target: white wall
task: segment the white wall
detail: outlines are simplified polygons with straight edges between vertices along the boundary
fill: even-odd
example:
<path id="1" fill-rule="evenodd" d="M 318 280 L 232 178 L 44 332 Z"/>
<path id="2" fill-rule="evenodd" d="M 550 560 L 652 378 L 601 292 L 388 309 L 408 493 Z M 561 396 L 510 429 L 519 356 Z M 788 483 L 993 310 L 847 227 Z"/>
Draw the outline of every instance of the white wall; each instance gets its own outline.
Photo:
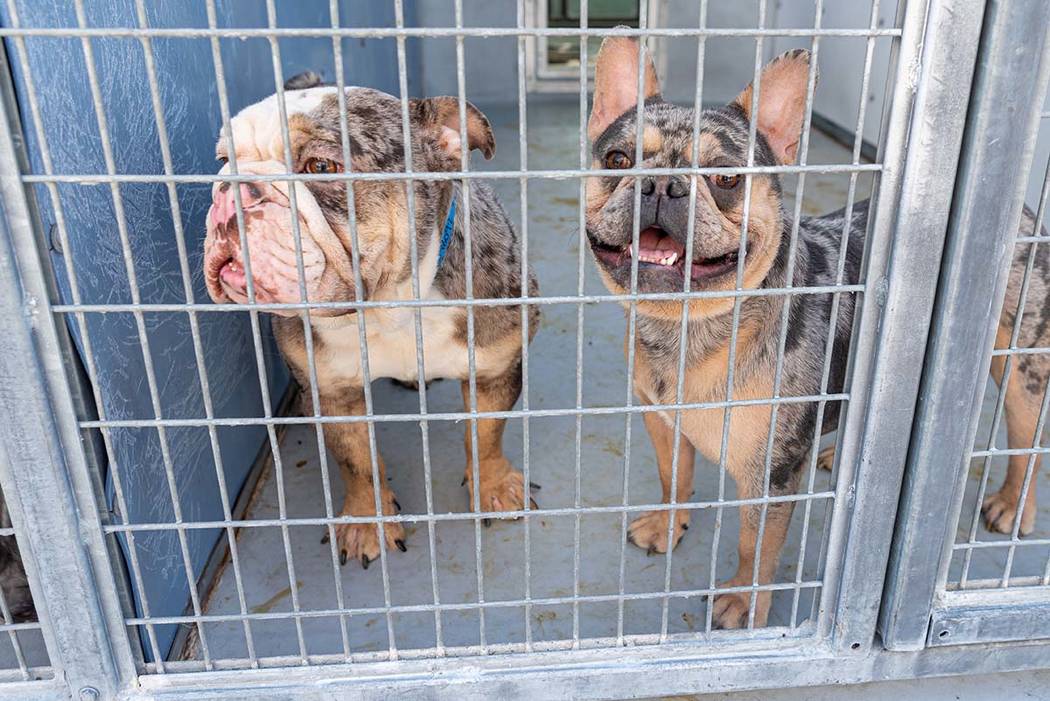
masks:
<path id="1" fill-rule="evenodd" d="M 1050 153 L 1050 119 L 1042 119 L 1040 126 L 1039 137 L 1037 143 L 1030 177 L 1025 200 L 1025 202 L 1034 212 L 1038 206 L 1044 178 Z M 1043 105 L 1043 113 L 1050 112 L 1050 94 L 1048 94 Z M 1050 230 L 1050 221 L 1044 221 L 1044 227 Z"/>

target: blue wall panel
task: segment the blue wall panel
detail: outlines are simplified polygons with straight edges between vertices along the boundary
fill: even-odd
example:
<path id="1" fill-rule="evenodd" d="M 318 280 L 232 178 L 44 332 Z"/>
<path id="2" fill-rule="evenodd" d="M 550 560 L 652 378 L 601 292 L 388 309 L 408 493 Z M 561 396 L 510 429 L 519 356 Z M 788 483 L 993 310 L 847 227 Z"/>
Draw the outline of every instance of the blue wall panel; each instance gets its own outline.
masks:
<path id="1" fill-rule="evenodd" d="M 27 37 L 31 73 L 44 116 L 46 137 L 57 173 L 105 173 L 102 144 L 92 102 L 81 41 L 77 38 Z M 154 38 L 153 49 L 176 174 L 215 172 L 214 144 L 221 121 L 210 42 L 207 38 Z M 109 186 L 62 185 L 58 188 L 70 238 L 69 249 L 51 254 L 63 301 L 72 302 L 68 271 L 74 269 L 84 303 L 128 303 L 132 300 Z M 141 43 L 137 38 L 108 37 L 91 39 L 118 173 L 163 174 L 163 168 Z M 167 189 L 161 184 L 121 184 L 120 189 L 141 298 L 144 303 L 181 303 L 186 299 Z M 201 312 L 199 319 L 207 374 L 217 417 L 261 416 L 263 410 L 248 315 Z M 130 313 L 88 314 L 88 331 L 99 375 L 99 389 L 107 419 L 154 418 L 135 320 Z M 127 518 L 131 523 L 173 522 L 174 514 L 156 429 L 113 429 L 107 481 L 111 496 L 118 476 L 127 502 Z M 150 313 L 145 319 L 163 418 L 197 418 L 205 416 L 187 313 Z M 222 519 L 215 464 L 206 428 L 175 428 L 166 432 L 184 521 Z M 141 615 L 145 597 L 151 616 L 182 615 L 188 604 L 188 582 L 177 534 L 173 531 L 141 532 L 134 541 L 145 591 L 134 590 Z M 235 111 L 275 91 L 270 46 L 266 39 L 223 38 L 221 45 L 231 109 Z M 393 39 L 342 41 L 347 82 L 397 93 L 397 61 Z M 211 197 L 208 184 L 177 185 L 195 302 L 208 302 L 201 271 L 204 218 Z M 223 472 L 233 499 L 238 494 L 253 460 L 266 438 L 262 427 L 219 428 Z M 282 38 L 280 44 L 285 78 L 309 68 L 334 81 L 332 39 Z M 205 2 L 147 3 L 149 24 L 154 27 L 207 27 Z M 76 27 L 72 4 L 20 0 L 17 5 L 21 25 L 27 27 Z M 279 3 L 278 27 L 330 27 L 327 0 Z M 133 0 L 88 0 L 89 27 L 137 27 Z M 219 0 L 218 21 L 221 27 L 266 27 L 265 5 L 254 0 Z M 392 3 L 341 1 L 342 26 L 393 26 Z M 43 173 L 38 142 L 26 101 L 26 74 L 9 39 L 7 46 L 34 172 Z M 211 530 L 186 531 L 194 578 L 198 576 L 221 532 Z M 275 403 L 287 385 L 288 373 L 267 336 L 264 368 Z M 36 191 L 45 228 L 54 226 L 56 212 L 44 186 Z M 175 633 L 175 626 L 158 627 L 159 647 L 165 655 Z M 10 26 L 7 4 L 0 8 L 0 21 Z M 85 342 L 70 323 L 81 353 Z"/>

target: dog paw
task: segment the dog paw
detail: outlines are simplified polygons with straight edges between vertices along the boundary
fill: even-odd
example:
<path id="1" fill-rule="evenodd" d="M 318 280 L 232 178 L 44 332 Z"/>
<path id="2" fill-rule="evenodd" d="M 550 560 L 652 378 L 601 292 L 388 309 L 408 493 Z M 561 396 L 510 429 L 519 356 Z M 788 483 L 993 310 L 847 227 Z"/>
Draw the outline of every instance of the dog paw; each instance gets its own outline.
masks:
<path id="1" fill-rule="evenodd" d="M 351 523 L 334 526 L 337 547 L 340 565 L 344 565 L 351 560 L 359 560 L 364 570 L 380 557 L 380 533 L 378 523 Z M 389 554 L 395 549 L 405 552 L 407 548 L 405 544 L 405 533 L 401 523 L 385 522 L 383 528 L 386 549 Z M 382 498 L 384 515 L 393 515 L 400 510 L 391 491 L 385 489 Z M 356 509 L 344 508 L 342 515 L 369 516 L 374 514 L 373 508 Z M 330 535 L 327 527 L 320 543 L 328 544 Z"/>
<path id="2" fill-rule="evenodd" d="M 649 556 L 655 553 L 665 553 L 669 550 L 668 543 L 668 529 L 670 511 L 646 511 L 629 525 L 627 536 L 628 540 L 646 551 Z M 671 548 L 677 546 L 688 526 L 690 516 L 688 510 L 680 510 L 675 512 L 675 523 Z"/>
<path id="3" fill-rule="evenodd" d="M 1016 517 L 1019 498 L 1020 494 L 1011 489 L 1002 488 L 996 493 L 986 498 L 982 505 L 982 513 L 985 525 L 989 531 L 1007 534 L 1012 534 Z M 1022 514 L 1019 532 L 1021 536 L 1028 536 L 1034 529 L 1036 515 L 1034 508 L 1025 508 Z"/>
<path id="4" fill-rule="evenodd" d="M 526 498 L 528 498 L 532 509 L 539 509 L 538 505 L 531 495 L 529 489 L 538 489 L 537 485 L 531 483 L 526 487 L 523 473 L 511 467 L 507 459 L 500 459 L 496 465 L 487 465 L 483 460 L 480 472 L 479 498 L 481 511 L 523 511 Z M 467 488 L 469 508 L 474 511 L 474 486 L 472 470 L 468 467 L 462 484 Z M 484 525 L 489 526 L 486 518 Z"/>
<path id="5" fill-rule="evenodd" d="M 817 458 L 817 468 L 828 472 L 832 471 L 835 455 L 835 446 L 829 446 L 819 451 Z"/>
<path id="6" fill-rule="evenodd" d="M 751 600 L 751 592 L 731 592 L 714 596 L 712 619 L 713 627 L 720 629 L 738 629 L 747 627 Z M 771 603 L 771 593 L 767 591 L 757 592 L 755 599 L 755 606 L 754 627 L 762 627 L 766 625 L 769 610 Z M 751 577 L 738 577 L 720 584 L 724 588 L 748 586 L 752 583 Z"/>

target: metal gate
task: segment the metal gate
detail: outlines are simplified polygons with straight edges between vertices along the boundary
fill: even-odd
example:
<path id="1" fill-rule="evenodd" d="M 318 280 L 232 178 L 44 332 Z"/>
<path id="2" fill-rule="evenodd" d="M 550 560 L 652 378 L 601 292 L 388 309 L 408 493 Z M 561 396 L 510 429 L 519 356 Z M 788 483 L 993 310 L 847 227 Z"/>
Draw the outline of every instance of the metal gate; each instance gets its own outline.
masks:
<path id="1" fill-rule="evenodd" d="M 1014 576 L 1015 551 L 1050 546 L 1050 540 L 1019 538 L 1020 517 L 1007 540 L 985 541 L 973 536 L 990 473 L 987 463 L 974 499 L 965 490 L 970 459 L 1047 453 L 1036 438 L 1030 448 L 996 448 L 1000 398 L 988 449 L 974 449 L 980 402 L 992 357 L 1003 357 L 1007 374 L 1015 356 L 1050 351 L 1040 348 L 991 350 L 1014 244 L 1036 249 L 1041 229 L 1017 239 L 1024 185 L 1033 156 L 1050 67 L 1050 7 L 1041 1 L 901 0 L 896 26 L 880 27 L 877 0 L 865 28 L 827 28 L 817 0 L 811 29 L 769 28 L 764 0 L 754 28 L 709 27 L 703 2 L 698 27 L 646 27 L 648 3 L 640 3 L 637 28 L 587 29 L 587 0 L 580 2 L 580 28 L 527 26 L 525 1 L 514 6 L 515 27 L 465 27 L 463 0 L 453 1 L 454 27 L 411 26 L 401 0 L 393 2 L 393 27 L 345 26 L 333 1 L 329 27 L 279 27 L 275 2 L 266 2 L 266 28 L 227 27 L 216 21 L 216 3 L 206 0 L 206 27 L 152 26 L 144 1 L 135 2 L 136 26 L 92 26 L 83 0 L 72 2 L 76 26 L 22 26 L 15 0 L 8 1 L 7 60 L 26 76 L 32 42 L 77 42 L 92 99 L 105 172 L 59 172 L 53 166 L 37 85 L 27 78 L 22 110 L 9 82 L 0 106 L 6 128 L 0 131 L 0 302 L 4 332 L 0 337 L 0 482 L 17 536 L 40 622 L 15 623 L 1 595 L 0 610 L 16 663 L 0 677 L 0 696 L 11 698 L 391 698 L 608 698 L 865 681 L 1046 666 L 1050 633 L 1049 570 Z M 681 602 L 698 608 L 716 592 L 715 562 L 723 516 L 748 502 L 726 497 L 724 460 L 717 497 L 660 506 L 629 501 L 632 420 L 654 408 L 634 405 L 630 387 L 614 407 L 583 401 L 584 315 L 600 304 L 627 302 L 632 336 L 638 295 L 585 294 L 583 235 L 579 235 L 579 278 L 575 293 L 522 296 L 505 302 L 526 307 L 566 305 L 577 322 L 574 406 L 530 406 L 529 382 L 554 361 L 538 346 L 523 354 L 524 396 L 521 410 L 479 412 L 472 376 L 466 412 L 428 410 L 425 381 L 420 383 L 418 412 L 383 414 L 371 405 L 363 416 L 288 416 L 273 410 L 258 314 L 267 304 L 247 304 L 262 400 L 258 416 L 216 416 L 208 394 L 199 415 L 173 416 L 162 411 L 147 317 L 174 313 L 190 317 L 202 388 L 208 386 L 197 318 L 222 311 L 194 301 L 187 272 L 185 302 L 154 304 L 140 298 L 122 193 L 136 183 L 165 188 L 185 270 L 189 268 L 177 186 L 239 178 L 173 171 L 152 43 L 208 42 L 223 121 L 230 128 L 221 41 L 267 41 L 277 87 L 283 85 L 280 39 L 331 40 L 338 86 L 346 84 L 340 52 L 346 39 L 394 42 L 406 133 L 410 40 L 441 39 L 454 43 L 462 144 L 466 144 L 464 40 L 510 36 L 518 51 L 518 169 L 470 171 L 465 151 L 458 173 L 393 173 L 386 180 L 497 180 L 520 186 L 522 257 L 528 261 L 528 184 L 578 179 L 578 222 L 583 223 L 586 172 L 587 38 L 615 35 L 697 39 L 700 64 L 709 38 L 740 38 L 755 42 L 754 77 L 760 76 L 764 40 L 805 39 L 819 66 L 820 43 L 845 38 L 866 44 L 861 100 L 848 164 L 809 164 L 807 128 L 797 166 L 738 168 L 746 180 L 765 171 L 797 176 L 796 220 L 807 174 L 848 176 L 851 209 L 861 173 L 876 177 L 864 269 L 859 282 L 820 289 L 763 289 L 768 295 L 851 294 L 858 310 L 844 391 L 757 400 L 772 405 L 803 401 L 841 404 L 834 483 L 817 486 L 815 451 L 798 501 L 806 514 L 796 570 L 772 583 L 740 587 L 751 595 L 781 591 L 792 601 L 790 617 L 766 627 L 713 631 L 710 610 L 696 632 L 672 629 L 667 611 Z M 530 475 L 530 425 L 559 418 L 575 424 L 575 495 L 563 507 L 522 507 L 524 591 L 508 598 L 485 597 L 491 542 L 483 546 L 482 522 L 493 513 L 438 511 L 431 502 L 430 439 L 443 426 L 497 416 L 521 422 L 524 477 Z M 380 554 L 381 602 L 355 606 L 333 543 L 321 559 L 334 575 L 334 604 L 316 608 L 300 604 L 294 563 L 307 558 L 289 532 L 351 522 L 417 524 L 427 532 L 432 596 L 405 604 L 392 595 L 401 583 L 385 549 Z M 425 509 L 366 519 L 333 513 L 321 427 L 335 420 L 368 424 L 374 466 L 376 427 L 420 427 L 427 494 Z M 282 500 L 278 517 L 251 520 L 235 510 L 222 478 L 218 431 L 247 426 L 265 429 L 281 500 L 284 480 L 279 431 L 301 426 L 317 441 L 324 478 L 325 513 L 290 517 Z M 579 37 L 579 168 L 529 169 L 527 116 L 545 108 L 526 102 L 526 43 L 534 38 Z M 106 187 L 132 301 L 65 299 L 46 253 L 54 241 L 70 252 L 61 206 L 68 189 Z M 114 157 L 94 45 L 119 38 L 144 59 L 164 164 L 160 174 L 122 172 Z M 219 532 L 236 572 L 238 540 L 265 528 L 279 534 L 280 569 L 287 572 L 291 611 L 246 606 L 239 571 L 233 613 L 214 613 L 199 586 L 204 574 L 186 544 L 198 532 Z M 709 571 L 673 580 L 670 555 L 650 589 L 632 591 L 624 584 L 626 519 L 654 507 L 716 513 Z M 115 419 L 106 414 L 86 318 L 120 314 L 134 318 L 152 414 Z M 152 521 L 129 520 L 112 435 L 121 429 L 155 432 L 172 512 Z M 215 452 L 223 510 L 213 519 L 179 510 L 178 463 L 167 449 L 168 434 L 186 426 L 205 431 Z M 611 505 L 581 502 L 581 421 L 598 417 L 623 420 L 624 450 L 612 475 L 624 488 Z M 174 534 L 175 577 L 186 578 L 189 603 L 183 616 L 151 613 L 135 538 L 153 531 Z M 537 593 L 529 567 L 542 556 L 530 541 L 530 523 L 561 517 L 573 525 L 571 593 Z M 473 533 L 476 591 L 464 602 L 440 597 L 435 529 L 456 522 Z M 602 593 L 585 593 L 580 581 L 581 518 L 612 517 L 620 580 Z M 870 164 L 860 157 L 872 56 L 877 40 L 892 45 L 879 156 Z M 297 654 L 259 655 L 253 646 L 253 625 L 288 622 Z M 424 307 L 457 302 L 468 308 L 468 338 L 473 338 L 473 312 L 492 300 L 424 300 L 403 301 L 348 300 L 344 308 L 411 308 L 418 319 Z M 156 630 L 166 625 L 190 629 L 202 651 L 194 658 L 168 660 Z M 572 632 L 559 637 L 534 634 L 532 610 L 559 606 L 571 611 Z M 382 649 L 356 649 L 347 626 L 369 615 L 388 631 Z M 993 583 L 969 575 L 970 560 L 981 550 L 1004 550 L 1006 566 Z M 521 639 L 486 640 L 486 622 L 505 610 L 525 617 Z M 324 619 L 342 626 L 342 649 L 311 652 L 312 622 Z M 208 632 L 223 624 L 242 629 L 247 652 L 208 647 Z M 615 609 L 613 633 L 580 632 L 590 606 Z M 443 621 L 460 613 L 473 616 L 468 644 L 442 639 Z M 647 629 L 625 630 L 624 609 L 638 601 L 657 606 Z M 434 644 L 399 646 L 397 629 L 425 625 L 434 627 Z M 26 658 L 21 641 L 35 630 L 42 634 L 47 660 Z M 757 401 L 727 396 L 724 401 L 663 407 L 730 409 Z M 806 569 L 806 528 L 818 527 L 815 565 Z M 53 233 L 38 213 L 43 192 L 57 215 Z M 33 132 L 40 168 L 32 166 L 23 135 Z M 382 176 L 346 172 L 347 186 Z M 966 536 L 956 543 L 955 527 L 969 511 Z M 734 305 L 758 293 L 736 285 Z M 305 298 L 294 307 L 308 325 L 310 304 Z M 116 489 L 120 508 L 109 509 L 106 489 Z M 1036 221 L 1043 219 L 1049 185 L 1044 185 Z M 694 156 L 686 175 L 707 175 Z M 805 113 L 812 114 L 815 84 L 810 80 Z M 673 299 L 717 296 L 687 289 Z M 1034 456 L 1024 472 L 1024 492 L 1032 483 Z M 299 182 L 310 177 L 286 172 L 273 178 Z M 768 487 L 756 503 L 773 504 Z"/>

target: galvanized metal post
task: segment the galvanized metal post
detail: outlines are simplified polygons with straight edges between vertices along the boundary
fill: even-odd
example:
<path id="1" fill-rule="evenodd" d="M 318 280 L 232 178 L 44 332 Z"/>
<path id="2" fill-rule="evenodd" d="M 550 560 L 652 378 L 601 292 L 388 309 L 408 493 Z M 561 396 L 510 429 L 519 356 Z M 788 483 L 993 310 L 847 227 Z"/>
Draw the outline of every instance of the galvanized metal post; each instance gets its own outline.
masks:
<path id="1" fill-rule="evenodd" d="M 47 289 L 10 129 L 7 105 L 0 101 L 0 269 L 0 417 L 0 437 L 8 460 L 0 461 L 0 480 L 22 545 L 31 551 L 25 563 L 56 676 L 65 681 L 75 698 L 113 698 L 136 673 L 123 623 L 122 614 L 84 456 L 65 369 L 47 297 Z"/>
<path id="2" fill-rule="evenodd" d="M 910 430 L 934 296 L 982 16 L 984 4 L 970 0 L 934 0 L 907 4 L 892 107 L 884 140 L 884 168 L 869 238 L 868 282 L 862 317 L 853 342 L 850 407 L 840 442 L 839 498 L 848 508 L 837 509 L 833 517 L 827 569 L 828 583 L 820 603 L 825 610 L 833 607 L 832 649 L 845 654 L 866 655 L 872 644 L 907 447 L 905 438 Z M 842 572 L 835 590 L 835 573 Z"/>
<path id="3" fill-rule="evenodd" d="M 978 406 L 985 389 L 999 312 L 1002 307 L 1026 183 L 1033 157 L 1045 87 L 1050 76 L 1050 5 L 1043 0 L 989 0 L 981 42 L 940 284 L 902 496 L 880 624 L 884 645 L 893 650 L 918 650 L 926 644 L 932 604 L 953 539 L 967 475 L 965 468 L 979 418 Z"/>

